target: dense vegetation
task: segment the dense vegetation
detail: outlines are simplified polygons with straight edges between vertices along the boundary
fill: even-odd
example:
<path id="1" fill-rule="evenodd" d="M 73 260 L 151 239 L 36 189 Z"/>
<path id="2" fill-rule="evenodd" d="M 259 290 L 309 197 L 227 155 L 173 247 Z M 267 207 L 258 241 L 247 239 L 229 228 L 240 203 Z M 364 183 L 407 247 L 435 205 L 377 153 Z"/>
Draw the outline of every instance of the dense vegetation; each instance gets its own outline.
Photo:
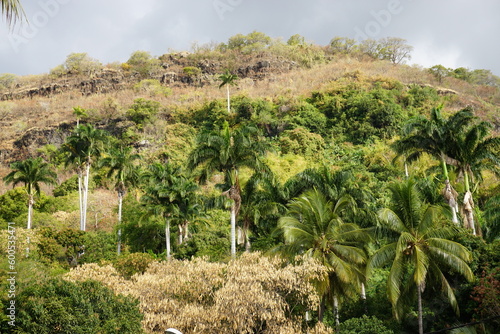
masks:
<path id="1" fill-rule="evenodd" d="M 72 122 L 61 143 L 47 143 L 2 170 L 5 183 L 17 186 L 0 194 L 1 254 L 5 256 L 0 273 L 3 283 L 15 268 L 16 297 L 1 293 L 3 308 L 14 300 L 17 306 L 16 327 L 17 333 L 141 332 L 159 332 L 173 326 L 186 333 L 297 333 L 398 333 L 431 332 L 465 324 L 478 333 L 493 333 L 500 324 L 500 231 L 499 212 L 500 140 L 498 136 L 499 80 L 488 71 L 444 68 L 412 69 L 403 64 L 412 49 L 402 39 L 357 42 L 335 37 L 327 48 L 313 45 L 297 34 L 284 43 L 257 32 L 231 37 L 227 43 L 197 47 L 184 58 L 181 87 L 154 79 L 172 54 L 155 58 L 139 50 L 124 64 L 108 65 L 136 79 L 123 100 L 110 94 L 64 106 Z M 299 67 L 275 80 L 246 78 L 238 62 L 255 56 L 294 62 Z M 85 54 L 73 54 L 43 80 L 98 74 L 103 65 Z M 341 72 L 309 88 L 288 89 L 310 72 L 316 77 L 335 63 L 346 65 L 353 62 L 361 69 Z M 446 90 L 424 82 L 406 82 L 400 77 L 370 73 L 373 65 L 397 72 L 411 71 L 450 88 Z M 3 119 L 13 119 L 23 101 L 11 100 L 0 104 Z M 24 80 L 3 74 L 0 81 L 5 92 Z M 450 90 L 463 82 L 477 93 L 473 97 Z M 7 310 L 1 322 L 2 332 L 12 330 Z M 56 98 L 68 102 L 75 97 L 69 93 Z M 254 90 L 257 85 L 267 85 L 261 94 Z"/>

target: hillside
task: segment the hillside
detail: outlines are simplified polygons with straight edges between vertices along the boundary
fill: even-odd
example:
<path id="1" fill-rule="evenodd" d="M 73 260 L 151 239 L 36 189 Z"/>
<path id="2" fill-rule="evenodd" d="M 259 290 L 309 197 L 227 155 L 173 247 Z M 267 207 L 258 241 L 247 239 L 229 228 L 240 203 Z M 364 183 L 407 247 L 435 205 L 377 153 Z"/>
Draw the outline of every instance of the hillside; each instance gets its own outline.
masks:
<path id="1" fill-rule="evenodd" d="M 408 88 L 412 85 L 435 88 L 440 96 L 450 96 L 445 102 L 448 111 L 455 111 L 471 105 L 478 116 L 493 123 L 496 129 L 500 128 L 499 106 L 500 98 L 499 88 L 471 84 L 461 80 L 449 77 L 439 82 L 427 69 L 394 64 L 365 57 L 333 56 L 326 60 L 306 67 L 295 61 L 267 52 L 245 55 L 236 59 L 212 59 L 209 55 L 184 52 L 160 56 L 162 70 L 147 76 L 115 65 L 105 67 L 88 76 L 68 73 L 62 77 L 47 75 L 20 77 L 13 88 L 0 90 L 0 123 L 3 130 L 0 136 L 0 155 L 3 166 L 15 160 L 24 158 L 45 144 L 60 144 L 63 138 L 50 134 L 60 127 L 66 134 L 76 121 L 71 108 L 78 106 L 92 111 L 93 121 L 104 124 L 120 118 L 136 98 L 152 98 L 159 101 L 165 110 L 193 109 L 211 100 L 224 98 L 224 91 L 218 89 L 218 76 L 229 67 L 241 79 L 233 94 L 275 100 L 283 96 L 298 96 L 307 97 L 311 92 L 321 90 L 339 79 L 347 77 L 354 81 L 361 77 L 371 80 L 383 78 L 399 81 Z M 163 86 L 169 88 L 171 93 L 167 96 L 133 88 L 144 79 L 155 79 Z M 115 110 L 106 110 L 105 101 L 112 101 Z M 188 69 L 194 69 L 192 74 Z"/>
<path id="2" fill-rule="evenodd" d="M 498 325 L 500 265 L 500 80 L 486 70 L 450 69 L 437 65 L 429 69 L 404 64 L 411 48 L 398 38 L 354 44 L 350 39 L 335 38 L 329 46 L 312 45 L 296 34 L 286 44 L 256 32 L 233 37 L 226 43 L 195 47 L 192 52 L 173 52 L 156 58 L 143 51 L 134 52 L 126 63 L 103 64 L 84 53 L 73 54 L 47 74 L 20 77 L 0 75 L 0 194 L 0 254 L 7 260 L 0 263 L 0 279 L 16 274 L 15 296 L 1 294 L 0 304 L 17 306 L 20 331 L 50 333 L 56 328 L 73 332 L 73 326 L 93 332 L 162 333 L 171 325 L 187 333 L 339 333 L 366 330 L 384 334 L 438 331 L 459 324 L 478 323 L 478 333 L 491 334 Z M 0 317 L 0 331 L 9 329 L 7 312 Z"/>

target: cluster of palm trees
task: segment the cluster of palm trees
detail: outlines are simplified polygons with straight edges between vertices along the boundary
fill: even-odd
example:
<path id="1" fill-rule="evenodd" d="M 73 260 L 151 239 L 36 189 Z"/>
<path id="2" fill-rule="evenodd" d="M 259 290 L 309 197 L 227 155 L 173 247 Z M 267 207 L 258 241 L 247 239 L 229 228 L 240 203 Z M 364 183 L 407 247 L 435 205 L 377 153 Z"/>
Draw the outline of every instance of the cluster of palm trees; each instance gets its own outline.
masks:
<path id="1" fill-rule="evenodd" d="M 444 186 L 442 193 L 450 208 L 454 223 L 459 223 L 458 215 L 460 201 L 464 226 L 471 229 L 474 235 L 480 233 L 474 214 L 473 186 L 477 186 L 482 177 L 482 171 L 488 170 L 500 176 L 500 160 L 499 156 L 500 138 L 490 136 L 491 124 L 484 121 L 479 122 L 470 108 L 463 109 L 446 118 L 442 114 L 442 106 L 431 110 L 430 119 L 421 116 L 415 117 L 406 125 L 402 138 L 394 143 L 393 147 L 399 156 L 405 156 L 405 162 L 410 163 L 421 157 L 424 153 L 439 161 L 442 168 L 442 175 Z M 456 174 L 456 181 L 463 180 L 464 194 L 461 201 L 459 200 L 458 193 L 452 186 L 448 170 L 449 165 Z"/>
<path id="2" fill-rule="evenodd" d="M 430 120 L 419 116 L 409 123 L 402 138 L 394 143 L 394 150 L 410 164 L 425 153 L 441 162 L 446 207 L 428 200 L 419 189 L 414 178 L 392 183 L 389 188 L 392 197 L 391 206 L 373 211 L 373 198 L 350 171 L 334 171 L 328 167 L 305 170 L 281 185 L 264 161 L 264 156 L 271 146 L 261 138 L 257 128 L 241 124 L 232 128 L 225 121 L 218 129 L 202 132 L 187 162 L 187 172 L 169 163 L 153 163 L 141 170 L 139 164 L 140 156 L 130 147 L 104 144 L 108 137 L 105 132 L 89 124 L 79 124 L 63 145 L 67 166 L 72 166 L 77 173 L 80 204 L 80 229 L 85 230 L 86 211 L 91 166 L 107 167 L 108 177 L 113 178 L 118 198 L 118 253 L 121 249 L 121 217 L 123 198 L 130 187 L 140 188 L 145 214 L 163 217 L 165 224 L 165 246 L 167 259 L 171 258 L 171 223 L 177 224 L 179 244 L 190 237 L 189 224 L 204 211 L 197 192 L 199 186 L 185 173 L 190 172 L 202 183 L 217 174 L 223 177 L 221 194 L 230 200 L 231 256 L 236 257 L 237 223 L 241 222 L 241 234 L 246 251 L 250 250 L 250 233 L 257 228 L 269 232 L 281 231 L 283 243 L 274 250 L 291 256 L 302 255 L 315 258 L 329 269 L 328 279 L 317 284 L 322 299 L 319 315 L 321 320 L 326 305 L 332 306 L 337 323 L 339 306 L 345 299 L 363 294 L 370 274 L 375 267 L 390 266 L 387 287 L 395 318 L 399 318 L 411 301 L 417 299 L 420 329 L 422 333 L 422 293 L 428 285 L 439 285 L 457 313 L 457 302 L 448 278 L 448 270 L 462 275 L 472 281 L 473 275 L 467 264 L 472 258 L 466 248 L 452 240 L 458 235 L 458 193 L 450 184 L 464 178 L 464 198 L 473 203 L 471 194 L 484 168 L 498 173 L 498 138 L 490 137 L 487 123 L 479 122 L 467 108 L 445 119 L 441 114 L 441 108 L 432 109 Z M 12 164 L 12 172 L 4 178 L 5 182 L 15 184 L 24 183 L 29 197 L 28 228 L 32 226 L 32 206 L 40 183 L 54 184 L 57 176 L 41 158 L 32 158 Z M 477 228 L 464 203 L 462 210 L 464 223 L 474 234 Z M 242 170 L 250 177 L 242 185 L 241 176 Z M 455 173 L 456 179 L 451 181 L 449 169 Z M 448 216 L 452 217 L 453 224 L 448 224 Z"/>

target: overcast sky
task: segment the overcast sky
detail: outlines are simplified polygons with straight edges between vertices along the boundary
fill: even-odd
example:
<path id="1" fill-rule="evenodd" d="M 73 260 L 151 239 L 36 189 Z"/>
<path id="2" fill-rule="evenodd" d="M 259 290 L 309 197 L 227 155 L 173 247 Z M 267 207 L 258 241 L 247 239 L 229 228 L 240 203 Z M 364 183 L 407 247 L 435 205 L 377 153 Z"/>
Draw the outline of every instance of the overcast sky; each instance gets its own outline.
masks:
<path id="1" fill-rule="evenodd" d="M 285 42 L 291 35 L 300 34 L 311 42 L 326 46 L 333 37 L 338 36 L 360 39 L 367 38 L 400 37 L 406 39 L 414 48 L 411 62 L 427 67 L 439 64 L 454 68 L 489 69 L 496 75 L 500 75 L 500 46 L 498 35 L 500 31 L 500 1 L 496 0 L 270 0 L 134 0 L 21 0 L 30 24 L 19 24 L 11 31 L 3 19 L 0 28 L 0 73 L 11 73 L 19 75 L 48 73 L 50 69 L 64 62 L 69 54 L 75 52 L 85 52 L 105 64 L 118 61 L 125 62 L 135 50 L 149 51 L 155 57 L 173 50 L 189 52 L 193 43 L 226 42 L 229 37 L 239 33 L 247 34 L 255 30 L 276 38 L 281 37 Z"/>

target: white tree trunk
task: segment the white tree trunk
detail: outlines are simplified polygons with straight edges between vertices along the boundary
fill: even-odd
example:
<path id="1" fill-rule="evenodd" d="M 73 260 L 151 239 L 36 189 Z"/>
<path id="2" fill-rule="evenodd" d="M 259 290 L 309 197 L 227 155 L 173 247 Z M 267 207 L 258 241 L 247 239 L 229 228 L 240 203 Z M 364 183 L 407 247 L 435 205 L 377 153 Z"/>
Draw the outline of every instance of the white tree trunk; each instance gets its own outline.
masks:
<path id="1" fill-rule="evenodd" d="M 170 235 L 170 220 L 168 217 L 166 220 L 165 235 L 166 233 L 166 256 L 167 260 L 170 260 L 171 258 L 171 254 Z"/>
<path id="2" fill-rule="evenodd" d="M 230 114 L 231 113 L 230 108 L 230 96 L 229 85 L 226 85 L 227 93 L 227 102 L 228 114 Z"/>
<path id="3" fill-rule="evenodd" d="M 231 254 L 232 258 L 236 258 L 236 208 L 234 203 L 233 201 L 233 205 L 231 207 L 230 219 L 231 227 Z"/>
<path id="4" fill-rule="evenodd" d="M 83 214 L 82 231 L 85 231 L 86 229 L 87 207 L 88 203 L 89 180 L 90 178 L 90 163 L 88 163 L 86 167 L 86 171 L 84 177 L 83 207 Z"/>
<path id="5" fill-rule="evenodd" d="M 117 254 L 120 255 L 121 253 L 121 239 L 122 233 L 121 229 L 122 215 L 122 209 L 123 195 L 119 190 L 118 195 L 118 225 L 119 223 L 118 235 Z"/>
<path id="6" fill-rule="evenodd" d="M 33 203 L 34 205 L 33 195 L 29 194 L 28 205 L 28 210 L 27 225 L 27 229 L 31 229 L 32 225 Z"/>
<path id="7" fill-rule="evenodd" d="M 80 230 L 83 230 L 83 186 L 82 175 L 81 171 L 78 171 L 78 187 L 79 199 L 80 219 Z"/>

